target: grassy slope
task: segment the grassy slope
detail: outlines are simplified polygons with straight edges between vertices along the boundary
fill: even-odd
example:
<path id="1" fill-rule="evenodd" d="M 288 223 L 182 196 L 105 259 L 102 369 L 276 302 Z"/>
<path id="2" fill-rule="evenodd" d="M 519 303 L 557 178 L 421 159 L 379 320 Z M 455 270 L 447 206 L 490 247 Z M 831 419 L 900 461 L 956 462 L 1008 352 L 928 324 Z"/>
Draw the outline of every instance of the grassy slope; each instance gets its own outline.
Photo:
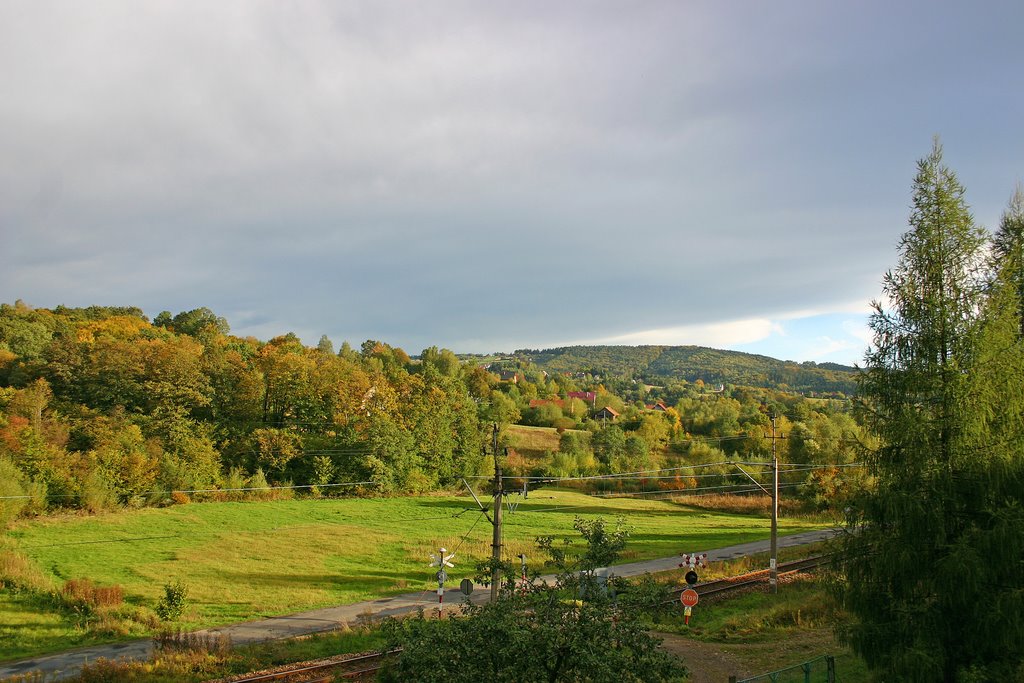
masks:
<path id="1" fill-rule="evenodd" d="M 9 546 L 28 556 L 42 572 L 58 582 L 84 576 L 102 585 L 121 584 L 129 603 L 155 606 L 166 581 L 181 580 L 188 584 L 191 607 L 180 625 L 195 628 L 369 599 L 391 594 L 434 588 L 428 555 L 440 546 L 459 551 L 452 580 L 471 575 L 474 562 L 489 554 L 491 527 L 476 510 L 471 498 L 451 496 L 380 499 L 307 500 L 236 503 L 208 503 L 107 514 L 93 517 L 71 516 L 23 523 L 8 534 Z M 768 522 L 759 516 L 721 514 L 687 508 L 664 501 L 592 498 L 568 491 L 540 490 L 521 503 L 516 513 L 505 515 L 506 554 L 513 557 L 521 552 L 536 559 L 533 541 L 538 535 L 574 536 L 573 517 L 626 515 L 634 533 L 622 561 L 668 556 L 685 551 L 709 549 L 768 537 Z M 0 623 L 20 623 L 25 634 L 43 626 L 18 597 L 0 592 Z M 0 648 L 0 660 L 26 654 L 6 638 Z M 783 534 L 815 527 L 814 523 L 782 520 Z M 41 616 L 48 629 L 60 628 L 50 617 Z"/>

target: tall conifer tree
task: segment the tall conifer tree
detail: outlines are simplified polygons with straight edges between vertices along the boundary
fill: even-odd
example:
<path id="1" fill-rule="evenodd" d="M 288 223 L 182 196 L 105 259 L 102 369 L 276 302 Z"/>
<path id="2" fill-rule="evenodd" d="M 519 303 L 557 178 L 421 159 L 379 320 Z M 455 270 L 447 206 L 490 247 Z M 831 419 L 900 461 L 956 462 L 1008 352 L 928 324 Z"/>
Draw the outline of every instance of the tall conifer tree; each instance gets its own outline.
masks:
<path id="1" fill-rule="evenodd" d="M 1019 183 L 1001 219 L 1000 225 L 993 241 L 993 252 L 995 259 L 995 268 L 998 274 L 1014 287 L 1017 298 L 1017 313 L 1019 321 L 1020 334 L 1024 337 L 1024 188 Z"/>
<path id="2" fill-rule="evenodd" d="M 860 399 L 868 422 L 882 439 L 882 446 L 867 457 L 878 486 L 860 500 L 852 515 L 857 530 L 843 538 L 843 580 L 838 584 L 840 597 L 856 619 L 846 634 L 854 647 L 886 680 L 917 681 L 988 680 L 1017 673 L 1024 650 L 1024 566 L 1022 560 L 1021 418 L 1024 414 L 1024 386 L 1014 291 L 1008 284 L 988 283 L 983 273 L 985 232 L 974 225 L 957 178 L 944 164 L 937 140 L 930 155 L 919 162 L 909 230 L 900 240 L 898 265 L 882 281 L 886 304 L 875 302 L 870 324 L 875 337 L 860 384 Z"/>

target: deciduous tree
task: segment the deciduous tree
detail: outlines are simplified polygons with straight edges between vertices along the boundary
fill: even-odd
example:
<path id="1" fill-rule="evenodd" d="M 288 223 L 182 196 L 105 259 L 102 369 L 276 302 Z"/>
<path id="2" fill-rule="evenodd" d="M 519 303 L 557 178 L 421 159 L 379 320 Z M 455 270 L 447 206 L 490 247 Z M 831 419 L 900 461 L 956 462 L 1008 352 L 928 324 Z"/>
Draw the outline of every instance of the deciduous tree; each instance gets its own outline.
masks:
<path id="1" fill-rule="evenodd" d="M 482 605 L 466 604 L 464 619 L 428 620 L 422 617 L 388 622 L 386 632 L 393 644 L 404 648 L 398 659 L 381 677 L 386 681 L 409 681 L 465 683 L 482 681 L 515 682 L 529 681 L 602 683 L 683 681 L 684 670 L 677 660 L 658 648 L 659 640 L 648 633 L 635 606 L 621 603 L 617 610 L 609 594 L 599 587 L 593 571 L 612 562 L 624 546 L 628 533 L 620 524 L 610 528 L 603 520 L 584 521 L 577 518 L 576 527 L 587 542 L 582 553 L 572 554 L 545 538 L 542 543 L 560 571 L 556 587 L 536 582 L 506 586 L 500 600 Z M 586 600 L 575 600 L 582 591 Z"/>

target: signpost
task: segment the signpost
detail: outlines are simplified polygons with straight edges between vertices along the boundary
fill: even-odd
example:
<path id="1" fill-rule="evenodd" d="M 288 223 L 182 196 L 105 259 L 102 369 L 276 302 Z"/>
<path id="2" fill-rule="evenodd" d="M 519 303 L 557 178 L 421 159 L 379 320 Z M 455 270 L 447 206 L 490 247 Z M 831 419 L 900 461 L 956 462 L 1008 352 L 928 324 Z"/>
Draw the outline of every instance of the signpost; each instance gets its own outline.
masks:
<path id="1" fill-rule="evenodd" d="M 693 588 L 688 588 L 683 590 L 680 597 L 681 602 L 684 606 L 684 621 L 686 625 L 689 625 L 689 621 L 692 614 L 692 608 L 699 602 L 699 595 Z"/>
<path id="2" fill-rule="evenodd" d="M 680 600 L 684 607 L 684 612 L 685 624 L 688 625 L 692 612 L 692 608 L 698 603 L 699 597 L 697 592 L 692 588 L 698 583 L 699 578 L 695 568 L 698 567 L 707 568 L 707 553 L 699 554 L 694 553 L 692 554 L 683 554 L 682 557 L 683 562 L 678 565 L 681 567 L 687 567 L 689 568 L 684 577 L 684 579 L 689 587 L 682 591 L 680 596 Z"/>

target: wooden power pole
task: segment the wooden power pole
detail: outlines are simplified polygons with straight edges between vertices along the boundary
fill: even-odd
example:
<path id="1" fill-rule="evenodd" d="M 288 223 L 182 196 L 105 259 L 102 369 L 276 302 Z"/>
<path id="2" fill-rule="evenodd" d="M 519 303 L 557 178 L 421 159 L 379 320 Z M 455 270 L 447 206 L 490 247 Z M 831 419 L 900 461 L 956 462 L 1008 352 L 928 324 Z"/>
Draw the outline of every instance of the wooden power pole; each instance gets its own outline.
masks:
<path id="1" fill-rule="evenodd" d="M 772 430 L 772 461 L 773 485 L 771 499 L 771 529 L 770 552 L 770 592 L 774 594 L 778 591 L 778 567 L 777 555 L 778 545 L 777 541 L 778 527 L 779 485 L 779 465 L 777 453 L 777 441 L 786 437 L 783 435 L 776 436 L 776 418 L 773 414 L 771 418 Z"/>
<path id="2" fill-rule="evenodd" d="M 502 473 L 498 451 L 498 426 L 495 422 L 493 426 L 493 437 L 492 446 L 495 470 L 494 489 L 493 526 L 492 555 L 493 562 L 491 582 L 491 602 L 497 601 L 499 596 L 501 576 L 500 564 L 502 556 L 502 504 L 503 486 Z"/>

